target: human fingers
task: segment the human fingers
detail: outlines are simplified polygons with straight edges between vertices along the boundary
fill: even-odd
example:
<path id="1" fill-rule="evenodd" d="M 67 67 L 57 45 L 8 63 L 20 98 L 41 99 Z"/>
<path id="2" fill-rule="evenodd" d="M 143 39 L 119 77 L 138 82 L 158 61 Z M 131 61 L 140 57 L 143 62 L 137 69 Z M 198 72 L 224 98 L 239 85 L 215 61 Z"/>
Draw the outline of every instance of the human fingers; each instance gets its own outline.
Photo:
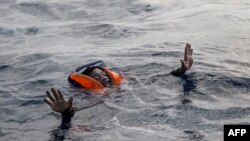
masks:
<path id="1" fill-rule="evenodd" d="M 188 57 L 188 52 L 187 48 L 189 47 L 186 46 L 184 54 L 184 61 L 187 61 Z"/>
<path id="2" fill-rule="evenodd" d="M 64 97 L 60 90 L 57 90 L 57 93 L 60 99 L 63 100 L 64 100 Z"/>
<path id="3" fill-rule="evenodd" d="M 181 61 L 181 68 L 185 68 L 185 66 L 186 66 L 184 61 L 183 60 L 179 60 Z"/>
<path id="4" fill-rule="evenodd" d="M 51 101 L 54 102 L 55 100 L 47 90 L 46 93 L 46 94 Z"/>
<path id="5" fill-rule="evenodd" d="M 188 50 L 188 48 L 189 44 L 187 43 L 185 47 L 185 52 L 183 53 L 187 54 Z"/>
<path id="6" fill-rule="evenodd" d="M 72 107 L 73 99 L 72 95 L 68 100 L 68 102 L 67 102 L 70 107 Z"/>
<path id="7" fill-rule="evenodd" d="M 56 100 L 59 100 L 59 97 L 55 89 L 53 88 L 51 88 L 52 93 Z"/>
<path id="8" fill-rule="evenodd" d="M 48 100 L 45 98 L 42 100 L 45 102 L 50 106 L 53 104 Z"/>
<path id="9" fill-rule="evenodd" d="M 186 49 L 187 47 L 187 55 L 192 55 L 193 48 L 192 50 L 191 45 L 192 44 L 187 44 Z"/>
<path id="10" fill-rule="evenodd" d="M 187 55 L 188 56 L 190 51 L 190 47 L 191 47 L 189 43 L 187 43 L 185 47 L 184 56 L 184 61 L 188 60 L 187 59 Z"/>

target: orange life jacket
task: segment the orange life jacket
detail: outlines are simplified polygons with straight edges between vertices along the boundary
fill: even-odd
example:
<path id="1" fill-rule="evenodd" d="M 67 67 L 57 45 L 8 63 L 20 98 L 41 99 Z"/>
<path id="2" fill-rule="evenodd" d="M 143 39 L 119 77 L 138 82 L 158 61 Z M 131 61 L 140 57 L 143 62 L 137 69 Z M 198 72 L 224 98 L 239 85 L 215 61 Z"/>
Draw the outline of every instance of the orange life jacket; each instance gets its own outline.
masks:
<path id="1" fill-rule="evenodd" d="M 87 90 L 93 91 L 92 90 L 96 91 L 97 90 L 101 90 L 105 88 L 105 86 L 100 83 L 100 82 L 89 76 L 78 72 L 75 72 L 69 75 L 69 80 L 71 83 L 72 84 L 76 84 L 81 87 Z M 109 69 L 97 67 L 104 71 L 105 73 L 110 79 L 113 87 L 119 87 L 121 85 L 122 81 L 124 78 L 119 74 Z"/>

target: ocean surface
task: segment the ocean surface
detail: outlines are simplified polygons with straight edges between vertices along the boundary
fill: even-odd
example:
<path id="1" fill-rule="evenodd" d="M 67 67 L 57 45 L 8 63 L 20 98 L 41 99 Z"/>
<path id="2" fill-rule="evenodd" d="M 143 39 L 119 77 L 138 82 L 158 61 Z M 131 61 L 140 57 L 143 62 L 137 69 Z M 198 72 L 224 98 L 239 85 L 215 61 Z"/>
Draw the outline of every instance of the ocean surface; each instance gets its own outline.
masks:
<path id="1" fill-rule="evenodd" d="M 250 124 L 250 0 L 245 0 L 0 0 L 0 141 L 46 141 L 50 140 L 81 141 L 196 141 L 223 141 L 223 124 Z M 41 100 L 46 96 L 44 92 L 52 87 L 62 90 L 66 98 L 73 94 L 75 98 L 75 104 L 101 99 L 97 97 L 92 97 L 73 87 L 67 81 L 68 76 L 77 66 L 96 60 L 103 60 L 113 69 L 121 72 L 125 77 L 126 81 L 121 90 L 103 98 L 101 103 L 89 108 L 77 112 L 72 120 L 72 128 L 62 132 L 57 130 L 61 120 L 60 115 L 51 111 L 50 108 Z M 191 43 L 194 50 L 194 65 L 186 74 L 179 77 L 165 75 L 180 65 L 186 43 Z M 86 127 L 90 129 L 84 131 Z"/>

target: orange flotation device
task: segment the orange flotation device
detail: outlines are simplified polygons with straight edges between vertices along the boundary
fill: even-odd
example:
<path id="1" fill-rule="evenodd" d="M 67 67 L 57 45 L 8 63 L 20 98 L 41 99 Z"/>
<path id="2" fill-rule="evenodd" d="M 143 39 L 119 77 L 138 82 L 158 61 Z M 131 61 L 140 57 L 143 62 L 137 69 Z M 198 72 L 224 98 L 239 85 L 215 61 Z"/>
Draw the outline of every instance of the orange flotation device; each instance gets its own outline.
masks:
<path id="1" fill-rule="evenodd" d="M 118 87 L 121 85 L 122 81 L 124 78 L 119 74 L 109 69 L 101 67 L 100 62 L 101 64 L 104 62 L 100 61 L 95 61 L 97 62 L 90 63 L 88 64 L 77 68 L 75 72 L 69 75 L 68 79 L 71 84 L 78 87 L 84 88 L 85 90 L 92 91 L 101 90 L 105 88 L 106 88 L 102 83 L 90 76 L 84 73 L 86 69 L 99 69 L 103 71 L 110 80 L 112 89 L 114 87 Z M 83 69 L 84 69 L 83 73 L 79 71 Z"/>

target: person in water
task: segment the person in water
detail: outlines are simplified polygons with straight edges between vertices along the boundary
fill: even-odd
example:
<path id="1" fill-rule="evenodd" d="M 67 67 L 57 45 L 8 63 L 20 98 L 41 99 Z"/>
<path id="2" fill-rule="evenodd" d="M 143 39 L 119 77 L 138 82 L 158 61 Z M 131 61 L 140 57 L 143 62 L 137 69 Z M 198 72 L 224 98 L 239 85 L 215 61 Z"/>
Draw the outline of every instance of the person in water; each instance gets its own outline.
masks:
<path id="1" fill-rule="evenodd" d="M 123 79 L 122 75 L 119 74 L 105 67 L 105 63 L 102 61 L 97 61 L 90 63 L 77 68 L 75 72 L 71 74 L 70 74 L 68 79 L 71 84 L 77 87 L 80 87 L 87 91 L 89 91 L 93 94 L 97 94 L 102 95 L 115 88 L 118 88 L 121 84 Z"/>
<path id="2" fill-rule="evenodd" d="M 78 68 L 77 68 L 76 72 L 70 75 L 69 77 L 69 81 L 74 85 L 82 87 L 90 91 L 92 90 L 94 94 L 97 90 L 99 94 L 105 94 L 107 93 L 101 93 L 107 89 L 112 89 L 118 87 L 121 83 L 123 77 L 121 76 L 117 73 L 111 71 L 111 70 L 98 66 L 92 64 L 87 66 L 85 66 Z M 75 111 L 80 110 L 75 107 L 73 107 L 73 98 L 72 96 L 66 101 L 61 91 L 53 88 L 51 88 L 51 92 L 47 91 L 46 90 L 47 97 L 50 99 L 45 98 L 43 99 L 49 106 L 52 110 L 56 112 L 61 113 L 62 119 L 60 129 L 67 129 L 70 127 L 71 119 L 74 115 Z M 190 44 L 186 44 L 184 55 L 184 59 L 182 60 L 181 58 L 181 67 L 178 68 L 169 73 L 175 76 L 179 76 L 184 73 L 192 67 L 193 61 L 192 55 L 193 51 Z M 79 71 L 84 68 L 84 71 L 80 74 Z"/>

